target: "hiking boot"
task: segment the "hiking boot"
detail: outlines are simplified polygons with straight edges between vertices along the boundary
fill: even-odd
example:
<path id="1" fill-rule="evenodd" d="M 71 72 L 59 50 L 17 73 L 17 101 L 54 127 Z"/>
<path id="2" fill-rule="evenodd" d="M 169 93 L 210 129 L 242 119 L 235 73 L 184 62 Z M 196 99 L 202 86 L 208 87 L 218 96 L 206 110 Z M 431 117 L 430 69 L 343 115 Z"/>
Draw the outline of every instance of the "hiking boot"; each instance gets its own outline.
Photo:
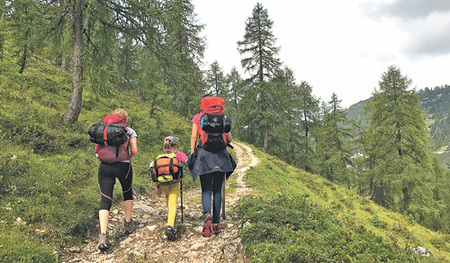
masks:
<path id="1" fill-rule="evenodd" d="M 219 223 L 217 224 L 216 224 L 212 226 L 212 230 L 213 234 L 218 234 L 222 231 L 223 227 L 223 225 Z"/>
<path id="2" fill-rule="evenodd" d="M 176 239 L 176 234 L 174 228 L 171 226 L 167 226 L 166 231 L 165 229 L 165 234 L 167 237 L 169 241 L 175 241 Z"/>
<path id="3" fill-rule="evenodd" d="M 102 250 L 103 251 L 107 250 L 111 245 L 111 243 L 109 241 L 109 234 L 107 233 L 105 234 L 100 234 L 99 237 L 98 249 Z"/>
<path id="4" fill-rule="evenodd" d="M 128 222 L 124 221 L 124 232 L 125 234 L 129 234 L 133 233 L 136 229 L 137 228 L 133 220 L 131 218 L 130 222 Z"/>
<path id="5" fill-rule="evenodd" d="M 210 237 L 212 234 L 212 217 L 209 212 L 208 212 L 205 217 L 203 229 L 202 234 L 203 237 Z"/>

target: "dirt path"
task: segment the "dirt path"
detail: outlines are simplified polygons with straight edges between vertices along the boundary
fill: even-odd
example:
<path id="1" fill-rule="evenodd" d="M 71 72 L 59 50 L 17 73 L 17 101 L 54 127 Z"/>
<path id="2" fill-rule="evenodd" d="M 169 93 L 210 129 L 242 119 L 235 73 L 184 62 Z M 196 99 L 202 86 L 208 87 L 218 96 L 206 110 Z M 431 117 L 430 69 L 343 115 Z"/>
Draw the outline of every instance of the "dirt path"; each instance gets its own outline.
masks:
<path id="1" fill-rule="evenodd" d="M 184 218 L 185 223 L 181 224 L 180 201 L 177 216 L 177 231 L 182 234 L 176 242 L 169 242 L 164 234 L 164 230 L 167 217 L 167 210 L 163 198 L 136 196 L 133 212 L 133 217 L 139 228 L 130 235 L 123 235 L 123 220 L 124 216 L 122 207 L 115 207 L 111 209 L 109 228 L 112 246 L 108 251 L 102 252 L 97 249 L 97 235 L 93 235 L 92 239 L 86 240 L 81 247 L 65 247 L 61 253 L 60 262 L 68 263 L 77 262 L 106 262 L 110 263 L 123 262 L 163 262 L 167 263 L 176 262 L 248 262 L 244 257 L 242 245 L 238 233 L 241 226 L 235 210 L 239 198 L 252 192 L 244 182 L 245 173 L 260 161 L 252 153 L 251 148 L 240 143 L 232 142 L 236 155 L 237 168 L 232 176 L 236 176 L 236 189 L 230 190 L 227 182 L 226 197 L 226 218 L 220 221 L 225 226 L 222 233 L 206 238 L 201 236 L 203 221 L 200 189 L 183 190 Z"/>

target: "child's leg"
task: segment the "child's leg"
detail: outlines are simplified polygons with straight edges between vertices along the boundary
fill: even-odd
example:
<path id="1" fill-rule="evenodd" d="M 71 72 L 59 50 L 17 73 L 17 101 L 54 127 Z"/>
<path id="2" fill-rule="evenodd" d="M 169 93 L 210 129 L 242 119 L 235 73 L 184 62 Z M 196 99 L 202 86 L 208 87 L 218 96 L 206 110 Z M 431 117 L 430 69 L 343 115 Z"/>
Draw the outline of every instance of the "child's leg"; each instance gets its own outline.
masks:
<path id="1" fill-rule="evenodd" d="M 161 186 L 161 190 L 165 193 L 168 209 L 168 218 L 167 225 L 173 227 L 175 222 L 176 211 L 177 207 L 177 201 L 180 190 L 180 183 L 176 183 L 174 184 Z"/>

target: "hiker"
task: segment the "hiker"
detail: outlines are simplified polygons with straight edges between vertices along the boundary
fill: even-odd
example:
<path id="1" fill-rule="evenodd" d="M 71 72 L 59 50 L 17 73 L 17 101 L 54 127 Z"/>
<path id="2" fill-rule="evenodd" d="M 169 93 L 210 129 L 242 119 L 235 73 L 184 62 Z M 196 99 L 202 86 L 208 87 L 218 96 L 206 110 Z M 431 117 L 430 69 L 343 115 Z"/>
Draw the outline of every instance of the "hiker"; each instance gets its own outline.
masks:
<path id="1" fill-rule="evenodd" d="M 119 161 L 109 162 L 101 161 L 99 166 L 98 175 L 98 181 L 101 192 L 101 199 L 99 211 L 100 231 L 98 248 L 103 251 L 108 249 L 111 245 L 109 241 L 109 235 L 107 231 L 109 218 L 109 212 L 112 204 L 113 192 L 116 179 L 118 179 L 122 187 L 123 194 L 125 215 L 124 224 L 124 234 L 130 234 L 137 228 L 132 219 L 133 198 L 132 185 L 133 173 L 132 169 L 131 158 L 137 155 L 138 151 L 137 146 L 137 134 L 131 127 L 126 127 L 128 134 L 129 140 L 127 141 L 128 145 L 122 145 L 126 150 L 125 157 L 118 157 Z M 128 114 L 122 107 L 114 110 L 113 115 L 107 115 L 120 119 L 122 123 L 125 127 L 128 120 Z M 102 145 L 96 144 L 96 157 L 102 160 L 101 152 L 98 149 L 106 146 Z"/>
<path id="2" fill-rule="evenodd" d="M 159 198 L 161 196 L 161 192 L 164 193 L 168 210 L 167 227 L 166 225 L 165 234 L 169 241 L 176 241 L 176 233 L 174 228 L 177 206 L 177 200 L 180 193 L 180 183 L 182 179 L 180 174 L 178 179 L 174 179 L 170 182 L 165 183 L 159 182 L 156 183 L 156 193 Z M 177 162 L 179 162 L 180 168 L 182 170 L 181 163 L 186 164 L 188 157 L 186 154 L 178 150 L 178 138 L 171 136 L 169 136 L 164 139 L 163 150 L 164 154 L 157 157 L 156 161 L 151 164 L 151 167 L 154 167 L 159 158 L 164 156 L 171 157 L 175 157 Z"/>
<path id="3" fill-rule="evenodd" d="M 220 215 L 222 199 L 222 186 L 225 177 L 227 180 L 237 166 L 230 154 L 227 152 L 226 147 L 231 142 L 232 138 L 231 133 L 223 133 L 223 140 L 227 144 L 218 150 L 212 150 L 206 146 L 206 141 L 205 136 L 209 136 L 201 129 L 200 120 L 202 112 L 195 115 L 192 120 L 191 145 L 191 154 L 187 163 L 191 171 L 193 181 L 195 181 L 196 177 L 200 175 L 201 189 L 201 197 L 203 210 L 204 222 L 202 233 L 203 237 L 209 237 L 213 234 L 219 234 L 224 227 L 220 222 Z M 200 135 L 199 143 L 197 146 L 197 140 Z M 211 212 L 211 199 L 213 199 L 212 208 Z M 223 108 L 224 104 L 222 99 L 223 104 L 221 113 L 223 114 Z M 202 101 L 209 96 L 207 94 Z M 221 97 L 212 97 L 216 99 Z"/>

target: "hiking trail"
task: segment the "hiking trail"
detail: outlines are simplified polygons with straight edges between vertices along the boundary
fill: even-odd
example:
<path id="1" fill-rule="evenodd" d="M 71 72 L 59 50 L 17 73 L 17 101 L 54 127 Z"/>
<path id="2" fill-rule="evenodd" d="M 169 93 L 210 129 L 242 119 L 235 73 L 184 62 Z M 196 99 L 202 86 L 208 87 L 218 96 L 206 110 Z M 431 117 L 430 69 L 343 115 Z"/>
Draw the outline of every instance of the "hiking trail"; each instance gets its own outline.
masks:
<path id="1" fill-rule="evenodd" d="M 108 228 L 112 245 L 107 251 L 103 252 L 97 249 L 98 233 L 93 234 L 78 247 L 66 247 L 61 249 L 59 256 L 59 262 L 71 263 L 80 262 L 104 262 L 108 263 L 129 262 L 163 262 L 167 263 L 184 262 L 200 262 L 204 263 L 221 262 L 249 262 L 244 257 L 243 247 L 238 233 L 242 226 L 235 211 L 239 198 L 253 191 L 245 185 L 244 178 L 246 172 L 260 162 L 248 146 L 237 142 L 233 142 L 237 166 L 230 178 L 232 181 L 236 176 L 236 189 L 229 189 L 230 182 L 226 184 L 225 197 L 226 203 L 225 207 L 226 219 L 220 218 L 224 228 L 220 234 L 205 238 L 201 235 L 203 224 L 203 220 L 200 188 L 183 189 L 184 223 L 181 223 L 181 203 L 178 199 L 176 230 L 181 234 L 175 242 L 169 242 L 164 234 L 167 217 L 167 208 L 163 197 L 135 195 L 133 213 L 133 219 L 138 226 L 137 230 L 129 235 L 123 235 L 123 225 L 124 215 L 122 206 L 123 202 L 113 206 L 110 211 L 110 218 Z"/>

